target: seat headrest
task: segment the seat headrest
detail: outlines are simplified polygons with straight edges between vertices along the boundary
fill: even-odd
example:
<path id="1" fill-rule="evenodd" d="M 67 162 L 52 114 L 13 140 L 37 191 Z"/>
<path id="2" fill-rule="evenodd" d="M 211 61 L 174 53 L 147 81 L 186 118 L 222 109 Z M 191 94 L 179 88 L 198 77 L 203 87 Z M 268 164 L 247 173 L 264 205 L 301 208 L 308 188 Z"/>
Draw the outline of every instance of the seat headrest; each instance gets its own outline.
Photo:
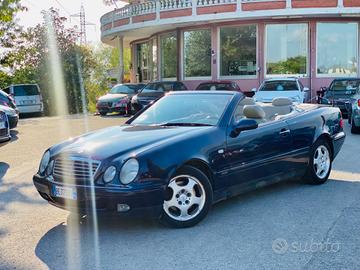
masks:
<path id="1" fill-rule="evenodd" d="M 241 99 L 240 105 L 254 105 L 256 104 L 254 99 L 247 97 L 245 97 L 242 101 Z"/>
<path id="2" fill-rule="evenodd" d="M 284 97 L 277 97 L 272 100 L 272 105 L 275 106 L 287 106 L 292 105 L 292 100 L 290 98 Z"/>
<path id="3" fill-rule="evenodd" d="M 245 105 L 243 111 L 244 116 L 247 118 L 261 119 L 265 118 L 266 115 L 265 112 L 260 106 L 256 105 Z"/>

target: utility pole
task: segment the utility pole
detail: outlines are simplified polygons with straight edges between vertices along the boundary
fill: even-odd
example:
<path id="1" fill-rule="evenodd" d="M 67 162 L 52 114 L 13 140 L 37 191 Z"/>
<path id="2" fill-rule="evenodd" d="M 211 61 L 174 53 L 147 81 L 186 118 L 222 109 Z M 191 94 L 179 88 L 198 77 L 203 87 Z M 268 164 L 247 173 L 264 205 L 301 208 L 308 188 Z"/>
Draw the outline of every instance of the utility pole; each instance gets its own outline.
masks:
<path id="1" fill-rule="evenodd" d="M 80 45 L 85 45 L 87 44 L 86 33 L 86 26 L 91 25 L 95 26 L 95 24 L 90 22 L 87 22 L 85 16 L 85 10 L 83 4 L 83 3 L 81 4 L 80 13 L 74 14 L 69 17 L 78 17 L 80 20 L 80 31 L 79 33 Z"/>

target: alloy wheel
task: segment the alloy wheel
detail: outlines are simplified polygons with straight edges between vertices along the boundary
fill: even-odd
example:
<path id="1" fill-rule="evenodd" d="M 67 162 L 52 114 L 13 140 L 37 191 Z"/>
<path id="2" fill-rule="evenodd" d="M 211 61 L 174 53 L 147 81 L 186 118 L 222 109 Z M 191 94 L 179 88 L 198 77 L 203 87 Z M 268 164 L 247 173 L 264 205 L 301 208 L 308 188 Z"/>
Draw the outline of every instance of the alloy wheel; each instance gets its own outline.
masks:
<path id="1" fill-rule="evenodd" d="M 200 213 L 203 208 L 205 204 L 206 199 L 206 195 L 204 187 L 198 179 L 192 176 L 188 175 L 180 175 L 171 179 L 168 185 L 168 198 L 164 199 L 163 208 L 166 214 L 171 218 L 178 221 L 185 221 L 190 220 L 194 218 Z"/>

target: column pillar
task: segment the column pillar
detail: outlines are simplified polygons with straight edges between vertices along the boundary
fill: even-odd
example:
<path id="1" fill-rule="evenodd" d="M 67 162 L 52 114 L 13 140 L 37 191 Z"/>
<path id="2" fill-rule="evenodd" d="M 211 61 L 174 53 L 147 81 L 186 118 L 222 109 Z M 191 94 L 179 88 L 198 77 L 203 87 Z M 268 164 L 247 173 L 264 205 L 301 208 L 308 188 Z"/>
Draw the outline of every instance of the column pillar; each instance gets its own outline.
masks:
<path id="1" fill-rule="evenodd" d="M 124 52 L 123 43 L 123 37 L 121 36 L 118 37 L 118 41 L 119 59 L 119 74 L 118 83 L 122 83 L 124 78 L 124 69 L 123 50 Z"/>

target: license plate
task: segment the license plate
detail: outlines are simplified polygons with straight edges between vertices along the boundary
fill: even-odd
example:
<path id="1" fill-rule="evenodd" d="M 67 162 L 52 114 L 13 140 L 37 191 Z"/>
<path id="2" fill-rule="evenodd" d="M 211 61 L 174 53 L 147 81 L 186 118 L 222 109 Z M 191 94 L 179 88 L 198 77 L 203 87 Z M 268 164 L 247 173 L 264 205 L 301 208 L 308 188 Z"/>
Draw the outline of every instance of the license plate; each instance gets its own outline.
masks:
<path id="1" fill-rule="evenodd" d="M 25 100 L 24 102 L 23 100 L 23 104 L 30 105 L 28 104 L 33 104 L 33 101 L 29 100 Z"/>
<path id="2" fill-rule="evenodd" d="M 75 200 L 77 200 L 77 192 L 75 188 L 67 187 L 62 187 L 54 185 L 52 187 L 52 195 L 56 197 L 68 199 Z"/>

